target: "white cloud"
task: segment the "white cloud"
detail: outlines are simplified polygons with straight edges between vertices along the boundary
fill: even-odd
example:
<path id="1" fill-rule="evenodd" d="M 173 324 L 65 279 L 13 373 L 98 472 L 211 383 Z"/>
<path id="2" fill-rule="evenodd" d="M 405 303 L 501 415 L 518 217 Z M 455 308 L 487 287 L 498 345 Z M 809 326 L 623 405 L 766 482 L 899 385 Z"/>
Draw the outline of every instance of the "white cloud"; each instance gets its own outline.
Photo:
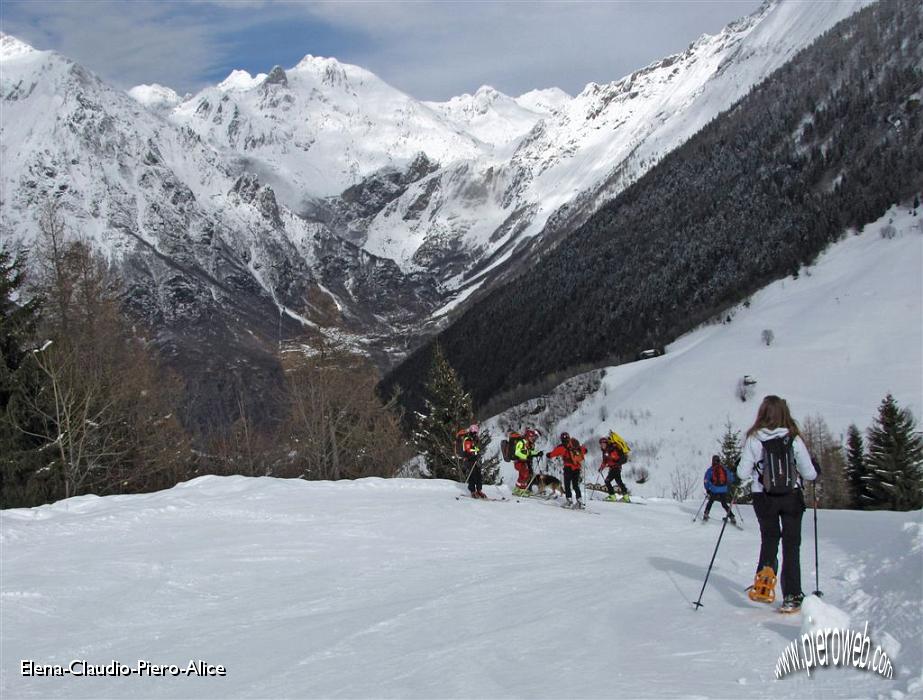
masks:
<path id="1" fill-rule="evenodd" d="M 176 14 L 172 3 L 124 2 L 101 0 L 90 2 L 47 2 L 43 0 L 33 0 L 27 3 L 14 3 L 7 7 L 2 30 L 28 42 L 40 49 L 53 49 L 89 68 L 109 82 L 124 88 L 141 83 L 159 82 L 170 85 L 192 86 L 202 83 L 202 75 L 224 63 L 222 47 L 212 29 L 204 22 L 191 21 L 189 16 Z"/>
<path id="2" fill-rule="evenodd" d="M 758 0 L 710 1 L 691 2 L 551 2 L 537 3 L 461 2 L 389 3 L 367 2 L 321 2 L 304 6 L 305 10 L 335 26 L 362 31 L 374 39 L 365 47 L 356 47 L 350 61 L 362 64 L 409 93 L 429 99 L 439 99 L 475 89 L 484 82 L 512 94 L 555 85 L 576 93 L 589 81 L 604 82 L 615 80 L 662 57 L 682 50 L 702 33 L 719 31 L 725 24 L 758 8 Z"/>
<path id="3" fill-rule="evenodd" d="M 680 51 L 701 33 L 718 31 L 726 23 L 757 8 L 760 0 L 703 0 L 588 2 L 272 2 L 268 0 L 210 0 L 206 2 L 115 2 L 111 0 L 64 1 L 34 0 L 27 2 L 6 2 L 2 29 L 41 48 L 55 48 L 121 87 L 157 82 L 182 91 L 202 86 L 208 77 L 242 67 L 242 54 L 251 62 L 249 67 L 264 71 L 286 60 L 265 50 L 256 56 L 250 46 L 271 46 L 265 35 L 272 23 L 284 21 L 324 26 L 331 41 L 342 38 L 337 51 L 325 51 L 344 61 L 359 64 L 418 98 L 439 100 L 489 84 L 511 95 L 555 85 L 575 94 L 589 81 L 613 81 L 667 54 Z M 318 52 L 307 42 L 298 55 Z"/>

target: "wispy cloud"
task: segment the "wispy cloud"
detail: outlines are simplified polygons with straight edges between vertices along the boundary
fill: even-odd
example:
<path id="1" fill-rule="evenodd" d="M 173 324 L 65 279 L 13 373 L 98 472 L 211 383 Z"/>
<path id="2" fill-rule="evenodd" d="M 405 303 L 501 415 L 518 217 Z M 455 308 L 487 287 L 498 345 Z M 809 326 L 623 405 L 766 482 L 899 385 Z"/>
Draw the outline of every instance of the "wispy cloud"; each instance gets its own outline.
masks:
<path id="1" fill-rule="evenodd" d="M 4 0 L 0 28 L 42 49 L 52 48 L 74 59 L 121 87 L 157 81 L 184 92 L 218 80 L 236 67 L 265 72 L 275 64 L 292 65 L 304 54 L 332 55 L 341 60 L 361 65 L 420 99 L 443 99 L 488 84 L 513 95 L 535 88 L 557 86 L 574 94 L 590 81 L 612 81 L 660 57 L 680 50 L 702 33 L 718 31 L 725 23 L 756 9 L 760 0 L 702 0 L 587 2 L 384 2 L 357 0 L 350 2 L 272 2 L 268 0 L 206 0 L 194 2 L 116 2 L 112 0 Z"/>

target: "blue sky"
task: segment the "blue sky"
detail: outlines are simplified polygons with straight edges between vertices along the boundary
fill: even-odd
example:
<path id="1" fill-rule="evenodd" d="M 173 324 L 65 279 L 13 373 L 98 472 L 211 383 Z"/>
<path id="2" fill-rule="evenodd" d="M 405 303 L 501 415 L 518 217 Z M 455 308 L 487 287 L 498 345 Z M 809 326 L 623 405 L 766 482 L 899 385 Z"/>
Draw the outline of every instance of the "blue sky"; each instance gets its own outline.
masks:
<path id="1" fill-rule="evenodd" d="M 119 1 L 115 0 L 3 0 L 0 6 L 0 29 L 42 49 L 53 49 L 77 61 L 121 88 L 156 82 L 184 93 L 218 82 L 234 69 L 266 73 L 276 64 L 291 68 L 305 55 L 328 56 L 364 67 L 418 99 L 443 100 L 487 84 L 514 96 L 535 88 L 559 87 L 575 95 L 589 82 L 611 82 L 665 55 L 682 51 L 702 33 L 717 33 L 726 23 L 757 10 L 761 0 L 624 0 L 613 2 L 463 2 L 445 1 L 391 2 L 381 1 L 297 2 L 274 0 Z"/>

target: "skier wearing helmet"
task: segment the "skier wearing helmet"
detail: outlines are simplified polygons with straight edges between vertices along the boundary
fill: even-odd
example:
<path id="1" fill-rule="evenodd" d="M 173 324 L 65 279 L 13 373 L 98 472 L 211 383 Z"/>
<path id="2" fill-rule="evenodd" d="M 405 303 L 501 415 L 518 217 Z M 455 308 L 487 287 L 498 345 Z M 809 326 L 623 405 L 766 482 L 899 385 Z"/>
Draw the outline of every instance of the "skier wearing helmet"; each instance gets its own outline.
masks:
<path id="1" fill-rule="evenodd" d="M 582 462 L 584 461 L 587 450 L 578 440 L 572 437 L 566 432 L 562 432 L 560 436 L 560 444 L 547 454 L 549 458 L 561 457 L 563 462 L 563 478 L 566 500 L 564 507 L 571 507 L 571 490 L 572 486 L 576 499 L 575 508 L 583 508 L 582 495 L 579 486 Z"/>
<path id="2" fill-rule="evenodd" d="M 600 474 L 606 469 L 609 469 L 605 479 L 605 484 L 608 495 L 606 499 L 610 501 L 622 500 L 626 502 L 630 501 L 628 489 L 621 478 L 622 467 L 627 460 L 625 455 L 620 451 L 617 444 L 606 437 L 601 437 L 599 443 L 602 459 L 599 469 Z M 618 494 L 612 484 L 613 480 L 618 486 Z"/>
<path id="3" fill-rule="evenodd" d="M 487 498 L 483 491 L 483 483 L 482 474 L 479 457 L 480 448 L 479 431 L 479 424 L 473 423 L 469 427 L 463 439 L 462 446 L 462 451 L 469 474 L 467 484 L 472 498 Z"/>
<path id="4" fill-rule="evenodd" d="M 519 495 L 529 495 L 529 488 L 532 471 L 532 462 L 535 457 L 540 457 L 545 453 L 535 450 L 535 443 L 539 436 L 538 431 L 530 427 L 525 430 L 522 437 L 517 441 L 513 448 L 514 466 L 518 474 L 516 486 L 512 493 Z"/>

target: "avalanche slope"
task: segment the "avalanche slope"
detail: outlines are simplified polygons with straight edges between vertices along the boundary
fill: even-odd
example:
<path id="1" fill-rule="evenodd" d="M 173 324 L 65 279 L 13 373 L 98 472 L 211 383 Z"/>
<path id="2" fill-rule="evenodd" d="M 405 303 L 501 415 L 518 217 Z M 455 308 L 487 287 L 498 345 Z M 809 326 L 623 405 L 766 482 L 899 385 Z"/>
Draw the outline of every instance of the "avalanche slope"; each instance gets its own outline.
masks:
<path id="1" fill-rule="evenodd" d="M 822 599 L 851 615 L 850 626 L 861 631 L 867 619 L 873 644 L 887 639 L 895 671 L 892 681 L 867 672 L 835 668 L 775 680 L 775 661 L 801 630 L 801 616 L 784 616 L 747 600 L 742 590 L 752 579 L 759 541 L 750 509 L 743 509 L 745 531 L 726 530 L 699 612 L 693 609 L 720 529 L 691 523 L 698 502 L 649 501 L 644 508 L 592 501 L 595 518 L 533 501 L 482 502 L 453 499 L 463 488 L 452 482 L 372 479 L 332 482 L 205 476 L 150 495 L 73 498 L 43 507 L 2 512 L 2 662 L 0 692 L 5 697 L 162 697 L 643 698 L 710 697 L 716 698 L 895 697 L 921 694 L 921 526 L 919 513 L 820 513 Z M 75 659 L 95 664 L 148 662 L 185 667 L 191 659 L 225 666 L 225 677 L 22 677 L 21 660 L 66 665 Z M 802 560 L 806 590 L 814 588 L 813 549 L 807 517 Z"/>

